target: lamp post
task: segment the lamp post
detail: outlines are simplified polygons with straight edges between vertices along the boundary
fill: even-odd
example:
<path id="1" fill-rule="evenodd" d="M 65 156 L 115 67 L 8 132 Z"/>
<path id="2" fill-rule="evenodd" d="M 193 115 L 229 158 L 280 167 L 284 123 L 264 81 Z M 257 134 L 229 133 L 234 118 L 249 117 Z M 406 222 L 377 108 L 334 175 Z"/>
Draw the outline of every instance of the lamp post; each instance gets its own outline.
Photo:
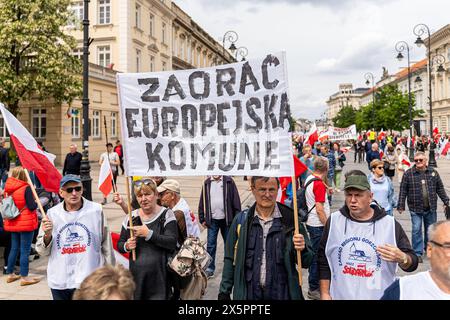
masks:
<path id="1" fill-rule="evenodd" d="M 232 30 L 225 32 L 223 39 L 223 54 L 225 57 L 225 42 L 227 41 L 231 43 L 230 47 L 228 49 L 231 51 L 232 55 L 237 49 L 235 45 L 235 43 L 238 39 L 238 34 L 234 31 L 230 31 Z"/>
<path id="2" fill-rule="evenodd" d="M 248 49 L 246 47 L 242 46 L 236 49 L 235 58 L 237 62 L 237 58 L 239 54 L 242 58 L 241 61 L 245 61 L 246 59 L 247 54 L 248 56 Z"/>
<path id="3" fill-rule="evenodd" d="M 406 41 L 400 41 L 396 43 L 395 48 L 398 53 L 397 57 L 396 58 L 400 61 L 402 61 L 404 57 L 402 53 L 406 51 L 407 55 L 408 75 L 408 97 L 409 117 L 410 145 L 408 146 L 409 152 L 409 157 L 410 161 L 413 161 L 414 157 L 414 152 L 412 144 L 412 137 L 413 133 L 412 126 L 413 126 L 412 121 L 412 106 L 411 83 L 411 79 L 410 56 L 410 48 Z"/>
<path id="4" fill-rule="evenodd" d="M 92 179 L 90 175 L 90 169 L 88 150 L 89 128 L 89 100 L 88 91 L 89 69 L 89 63 L 88 59 L 89 53 L 89 47 L 92 41 L 89 37 L 89 16 L 88 12 L 90 0 L 84 0 L 84 8 L 83 31 L 83 96 L 82 100 L 83 112 L 83 148 L 82 159 L 80 169 L 80 176 L 83 186 L 83 197 L 89 200 L 92 200 L 92 192 L 91 187 Z"/>
<path id="5" fill-rule="evenodd" d="M 445 59 L 441 54 L 436 54 L 432 60 L 431 53 L 431 34 L 430 30 L 428 26 L 424 24 L 418 24 L 413 28 L 413 32 L 417 37 L 415 44 L 419 47 L 425 44 L 421 37 L 426 33 L 428 36 L 428 42 L 427 46 L 428 54 L 428 64 L 427 68 L 428 74 L 429 98 L 430 129 L 430 133 L 431 139 L 429 155 L 429 167 L 437 167 L 434 150 L 436 146 L 434 140 L 432 133 L 433 129 L 432 106 L 432 95 L 431 74 L 431 70 L 433 66 L 433 61 L 440 65 L 437 70 L 439 72 L 445 71 L 442 65 L 445 61 Z"/>
<path id="6" fill-rule="evenodd" d="M 372 84 L 372 124 L 373 130 L 375 129 L 374 125 L 375 117 L 375 91 L 374 76 L 371 72 L 367 72 L 364 76 L 364 77 L 366 80 L 366 85 L 369 86 L 371 82 Z"/>

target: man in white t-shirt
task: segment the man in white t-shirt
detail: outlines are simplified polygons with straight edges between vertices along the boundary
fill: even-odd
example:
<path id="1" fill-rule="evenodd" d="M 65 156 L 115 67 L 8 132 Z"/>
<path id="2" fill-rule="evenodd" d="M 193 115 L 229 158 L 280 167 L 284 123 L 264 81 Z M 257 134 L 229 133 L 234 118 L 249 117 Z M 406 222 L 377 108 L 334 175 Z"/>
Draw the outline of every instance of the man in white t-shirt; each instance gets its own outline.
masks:
<path id="1" fill-rule="evenodd" d="M 313 164 L 314 168 L 313 174 L 307 177 L 305 181 L 304 187 L 306 187 L 306 201 L 309 213 L 306 225 L 310 238 L 314 254 L 313 261 L 309 269 L 309 275 L 308 279 L 309 285 L 308 298 L 314 300 L 320 300 L 319 276 L 318 271 L 317 256 L 317 252 L 326 221 L 330 214 L 330 207 L 327 195 L 327 188 L 323 181 L 328 176 L 328 160 L 322 157 L 316 157 Z"/>
<path id="2" fill-rule="evenodd" d="M 47 217 L 42 220 L 42 225 L 37 238 L 36 251 L 43 256 L 49 256 L 47 271 L 47 280 L 54 300 L 71 300 L 73 293 L 80 285 L 82 281 L 94 271 L 106 264 L 115 264 L 115 258 L 113 252 L 111 236 L 106 219 L 100 204 L 88 200 L 82 197 L 83 187 L 79 176 L 70 174 L 64 176 L 60 182 L 60 196 L 65 200 L 47 211 Z"/>
<path id="3" fill-rule="evenodd" d="M 107 161 L 109 160 L 113 176 L 113 179 L 115 186 L 118 174 L 118 165 L 120 165 L 120 160 L 119 155 L 115 152 L 113 152 L 113 147 L 112 143 L 106 143 L 107 151 L 100 156 L 99 164 L 102 165 L 103 161 Z M 104 206 L 107 202 L 107 198 L 104 198 L 102 204 Z"/>
<path id="4" fill-rule="evenodd" d="M 402 277 L 385 290 L 381 300 L 450 300 L 450 220 L 444 220 L 433 224 L 429 228 L 428 233 L 427 256 L 430 261 L 430 270 L 412 275 Z"/>

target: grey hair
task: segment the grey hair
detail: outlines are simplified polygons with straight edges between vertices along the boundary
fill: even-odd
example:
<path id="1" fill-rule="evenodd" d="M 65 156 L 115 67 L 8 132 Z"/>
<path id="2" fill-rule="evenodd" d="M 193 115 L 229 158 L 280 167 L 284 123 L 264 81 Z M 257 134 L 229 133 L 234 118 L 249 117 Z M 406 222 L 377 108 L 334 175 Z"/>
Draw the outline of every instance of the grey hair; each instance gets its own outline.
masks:
<path id="1" fill-rule="evenodd" d="M 439 221 L 431 225 L 428 230 L 428 240 L 433 240 L 438 227 L 441 225 L 446 224 L 450 224 L 450 220 L 441 220 L 443 221 Z"/>
<path id="2" fill-rule="evenodd" d="M 426 154 L 427 153 L 421 152 L 423 151 L 419 151 L 415 153 L 414 156 L 422 156 L 426 159 L 428 160 L 428 158 Z"/>

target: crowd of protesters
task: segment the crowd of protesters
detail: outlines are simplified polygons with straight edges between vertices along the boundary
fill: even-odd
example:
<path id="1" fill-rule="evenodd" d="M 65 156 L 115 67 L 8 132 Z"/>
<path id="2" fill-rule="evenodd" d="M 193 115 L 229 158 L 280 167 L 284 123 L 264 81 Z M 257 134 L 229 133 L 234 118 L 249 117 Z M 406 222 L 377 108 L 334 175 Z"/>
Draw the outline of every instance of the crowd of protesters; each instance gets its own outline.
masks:
<path id="1" fill-rule="evenodd" d="M 48 256 L 47 281 L 54 300 L 126 299 L 155 300 L 179 299 L 188 296 L 201 298 L 205 288 L 198 288 L 199 278 L 180 276 L 181 270 L 171 270 L 168 266 L 181 250 L 193 250 L 192 239 L 199 239 L 202 228 L 207 228 L 207 242 L 204 255 L 209 262 L 200 268 L 199 277 L 220 279 L 218 300 L 304 300 L 297 272 L 297 259 L 301 258 L 303 268 L 309 270 L 307 298 L 316 300 L 385 299 L 450 299 L 450 254 L 449 222 L 437 222 L 438 196 L 444 204 L 444 209 L 448 210 L 449 200 L 438 172 L 429 166 L 425 152 L 431 143 L 422 137 L 409 142 L 402 136 L 367 132 L 349 144 L 354 148 L 354 163 L 367 162 L 368 171 L 345 170 L 349 149 L 337 142 L 324 140 L 311 146 L 298 136 L 293 139 L 294 152 L 308 169 L 299 176 L 297 197 L 303 189 L 308 213 L 305 223 L 299 223 L 299 233 L 295 232 L 292 202 L 280 203 L 280 179 L 272 177 L 248 177 L 255 203 L 243 210 L 237 186 L 231 176 L 212 176 L 207 178 L 200 189 L 196 215 L 181 194 L 181 184 L 176 180 L 163 177 L 134 177 L 131 190 L 133 197 L 131 221 L 123 194 L 114 193 L 114 201 L 125 213 L 116 250 L 123 254 L 129 254 L 129 271 L 116 263 L 110 230 L 102 205 L 82 197 L 83 187 L 79 176 L 80 156 L 73 144 L 65 162 L 58 196 L 48 195 L 45 215 L 39 212 L 21 166 L 15 166 L 8 178 L 9 163 L 3 155 L 4 142 L 0 144 L 2 191 L 4 197 L 11 196 L 20 213 L 16 219 L 0 221 L 0 239 L 6 244 L 4 273 L 7 284 L 19 280 L 22 286 L 37 284 L 42 279 L 29 276 L 29 257 L 34 236 L 38 255 Z M 123 163 L 123 150 L 118 140 L 115 148 L 109 143 L 100 161 L 110 161 L 116 180 Z M 412 223 L 412 243 L 393 213 L 403 213 L 407 202 Z M 397 266 L 406 272 L 414 272 L 426 256 L 430 259 L 431 270 L 399 279 L 395 278 Z M 344 192 L 345 203 L 335 203 L 339 210 L 331 211 L 333 193 Z M 217 257 L 217 240 L 219 232 L 224 243 L 224 257 Z M 439 149 L 448 142 L 445 136 L 433 141 Z M 414 164 L 408 157 L 408 145 L 414 146 Z M 414 285 L 427 288 L 422 294 L 411 292 Z M 401 185 L 396 194 L 393 181 L 396 174 Z M 223 259 L 222 274 L 216 274 L 216 264 Z M 197 294 L 186 294 L 187 289 Z"/>

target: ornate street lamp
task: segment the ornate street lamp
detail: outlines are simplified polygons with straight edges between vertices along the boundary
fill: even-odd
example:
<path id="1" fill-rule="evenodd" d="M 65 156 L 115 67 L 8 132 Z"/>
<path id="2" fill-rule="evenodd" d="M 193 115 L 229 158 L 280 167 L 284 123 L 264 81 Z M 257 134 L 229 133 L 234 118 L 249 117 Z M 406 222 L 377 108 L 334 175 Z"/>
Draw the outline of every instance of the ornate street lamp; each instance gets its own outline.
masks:
<path id="1" fill-rule="evenodd" d="M 371 83 L 372 85 L 372 128 L 374 131 L 375 111 L 375 91 L 374 76 L 371 72 L 367 72 L 364 76 L 364 77 L 366 80 L 366 84 L 368 87 Z"/>
<path id="2" fill-rule="evenodd" d="M 409 113 L 410 141 L 410 145 L 408 146 L 409 152 L 409 158 L 412 162 L 414 158 L 414 152 L 412 144 L 412 137 L 413 133 L 412 129 L 413 125 L 412 120 L 412 107 L 411 84 L 411 79 L 410 56 L 410 48 L 408 44 L 404 41 L 399 41 L 395 46 L 396 51 L 398 52 L 397 59 L 400 61 L 402 61 L 404 57 L 402 53 L 406 51 L 407 55 L 408 75 L 408 101 Z"/>
<path id="3" fill-rule="evenodd" d="M 235 58 L 237 62 L 238 56 L 239 54 L 242 58 L 241 61 L 245 61 L 246 59 L 247 54 L 248 56 L 248 49 L 246 47 L 242 46 L 236 49 Z"/>
<path id="4" fill-rule="evenodd" d="M 437 167 L 434 150 L 436 146 L 432 134 L 433 129 L 432 106 L 432 93 L 431 76 L 431 72 L 433 65 L 433 61 L 439 65 L 436 71 L 440 72 L 445 70 L 442 65 L 445 61 L 445 59 L 441 54 L 436 54 L 432 60 L 431 53 L 431 34 L 430 30 L 428 26 L 424 24 L 418 24 L 413 28 L 413 32 L 417 37 L 415 44 L 419 47 L 425 44 L 422 38 L 421 38 L 424 34 L 428 35 L 428 42 L 427 46 L 428 54 L 428 68 L 427 66 L 428 74 L 429 98 L 430 129 L 430 133 L 431 139 L 429 155 L 429 167 Z"/>
<path id="5" fill-rule="evenodd" d="M 89 128 L 89 99 L 88 92 L 89 70 L 89 63 L 88 59 L 89 53 L 89 47 L 93 40 L 89 38 L 89 16 L 88 12 L 90 0 L 84 0 L 84 8 L 83 31 L 83 96 L 82 100 L 83 112 L 83 150 L 80 171 L 80 176 L 83 186 L 83 197 L 89 200 L 92 200 L 92 188 L 91 190 L 92 179 L 90 175 L 90 168 L 88 152 Z"/>
<path id="6" fill-rule="evenodd" d="M 227 41 L 231 43 L 230 47 L 227 49 L 230 50 L 233 55 L 236 50 L 237 48 L 236 49 L 235 43 L 238 39 L 238 34 L 234 31 L 228 31 L 224 34 L 223 39 L 223 55 L 225 55 L 225 42 Z"/>

